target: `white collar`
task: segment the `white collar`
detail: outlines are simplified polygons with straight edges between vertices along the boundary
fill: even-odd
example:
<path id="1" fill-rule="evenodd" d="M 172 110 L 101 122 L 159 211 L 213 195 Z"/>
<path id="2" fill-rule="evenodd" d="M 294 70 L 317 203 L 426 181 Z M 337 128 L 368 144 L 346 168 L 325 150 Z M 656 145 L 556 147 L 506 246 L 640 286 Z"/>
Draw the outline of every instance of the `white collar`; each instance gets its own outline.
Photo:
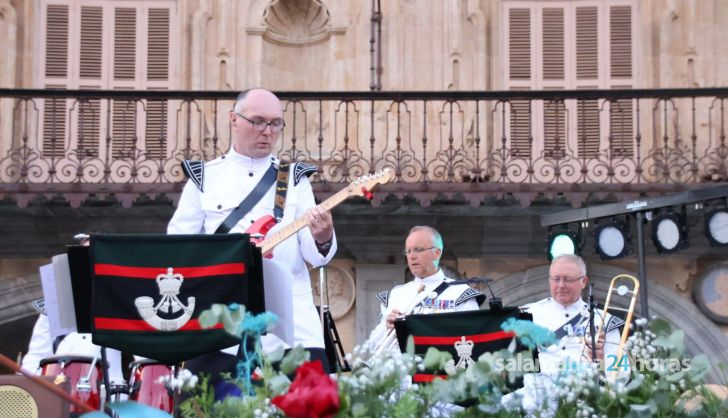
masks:
<path id="1" fill-rule="evenodd" d="M 438 271 L 432 275 L 428 276 L 429 277 L 421 278 L 415 277 L 413 281 L 416 284 L 423 284 L 426 286 L 434 285 L 439 283 L 445 280 L 445 276 L 442 270 L 438 269 Z"/>
<path id="2" fill-rule="evenodd" d="M 254 158 L 243 155 L 239 153 L 231 146 L 227 156 L 233 163 L 241 166 L 251 172 L 257 172 L 264 169 L 267 169 L 271 163 L 278 164 L 278 159 L 271 154 L 261 158 Z"/>
<path id="3" fill-rule="evenodd" d="M 566 306 L 559 303 L 552 297 L 551 300 L 552 304 L 565 312 L 575 312 L 580 311 L 584 308 L 585 304 L 581 297 L 573 303 Z"/>

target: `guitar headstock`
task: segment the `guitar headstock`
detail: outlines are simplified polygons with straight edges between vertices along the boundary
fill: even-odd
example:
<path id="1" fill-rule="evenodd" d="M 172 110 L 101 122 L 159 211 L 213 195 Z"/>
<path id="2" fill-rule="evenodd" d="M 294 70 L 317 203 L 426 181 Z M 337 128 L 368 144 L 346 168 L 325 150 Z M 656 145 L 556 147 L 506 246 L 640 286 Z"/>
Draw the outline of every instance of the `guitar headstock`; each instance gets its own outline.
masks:
<path id="1" fill-rule="evenodd" d="M 365 191 L 370 191 L 375 186 L 379 184 L 386 184 L 394 179 L 394 171 L 390 168 L 385 168 L 374 173 L 364 176 L 358 178 L 350 184 L 347 188 L 349 191 L 350 195 L 365 196 Z"/>

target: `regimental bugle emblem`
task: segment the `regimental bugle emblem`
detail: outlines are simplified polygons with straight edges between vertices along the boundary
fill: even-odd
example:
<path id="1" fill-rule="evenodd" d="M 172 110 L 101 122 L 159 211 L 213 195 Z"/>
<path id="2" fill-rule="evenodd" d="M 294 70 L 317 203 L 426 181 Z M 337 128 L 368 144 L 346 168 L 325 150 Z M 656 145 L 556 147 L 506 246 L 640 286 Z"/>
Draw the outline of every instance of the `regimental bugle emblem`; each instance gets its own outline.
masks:
<path id="1" fill-rule="evenodd" d="M 154 328 L 161 331 L 173 331 L 177 330 L 186 324 L 191 318 L 194 311 L 195 303 L 195 297 L 187 297 L 187 307 L 180 301 L 178 297 L 180 289 L 184 280 L 183 274 L 174 273 L 173 268 L 169 267 L 166 273 L 159 274 L 156 278 L 156 282 L 158 286 L 161 297 L 160 301 L 155 305 L 154 298 L 147 296 L 141 296 L 136 298 L 134 303 L 141 318 L 148 324 Z M 160 311 L 168 315 L 174 314 L 183 311 L 177 318 L 163 318 L 159 316 Z"/>

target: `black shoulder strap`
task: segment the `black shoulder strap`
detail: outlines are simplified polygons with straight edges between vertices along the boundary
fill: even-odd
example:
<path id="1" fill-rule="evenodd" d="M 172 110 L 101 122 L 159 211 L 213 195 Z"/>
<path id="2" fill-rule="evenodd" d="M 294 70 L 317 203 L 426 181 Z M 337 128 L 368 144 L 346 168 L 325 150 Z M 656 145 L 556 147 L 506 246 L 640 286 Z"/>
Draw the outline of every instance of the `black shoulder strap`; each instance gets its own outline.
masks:
<path id="1" fill-rule="evenodd" d="M 215 234 L 221 234 L 228 233 L 260 200 L 270 188 L 273 184 L 276 178 L 276 172 L 278 171 L 272 163 L 271 165 L 254 189 L 241 202 L 216 229 Z"/>
<path id="2" fill-rule="evenodd" d="M 557 340 L 559 340 L 568 334 L 566 328 L 569 324 L 573 327 L 580 323 L 581 321 L 585 319 L 583 315 L 580 312 L 568 321 L 564 323 L 555 330 L 553 332 Z"/>

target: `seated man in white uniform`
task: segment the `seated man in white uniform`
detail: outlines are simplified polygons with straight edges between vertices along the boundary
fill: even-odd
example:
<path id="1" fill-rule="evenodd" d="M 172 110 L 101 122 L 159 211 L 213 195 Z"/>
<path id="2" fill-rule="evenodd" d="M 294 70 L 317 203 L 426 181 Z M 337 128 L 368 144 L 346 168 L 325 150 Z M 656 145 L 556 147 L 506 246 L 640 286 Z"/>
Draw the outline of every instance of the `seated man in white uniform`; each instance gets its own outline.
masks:
<path id="1" fill-rule="evenodd" d="M 564 254 L 554 259 L 550 265 L 548 281 L 551 297 L 523 306 L 533 317 L 533 322 L 555 333 L 557 342 L 549 347 L 542 348 L 539 353 L 539 361 L 540 371 L 552 375 L 569 367 L 591 363 L 592 355 L 589 327 L 589 305 L 582 299 L 581 294 L 588 282 L 585 262 L 578 255 Z M 606 319 L 606 342 L 602 338 L 597 341 L 596 348 L 597 359 L 608 367 L 613 365 L 618 368 L 621 376 L 628 368 L 627 361 L 620 363 L 616 357 L 620 336 L 620 327 L 624 323 L 620 318 L 608 315 Z M 598 330 L 604 316 L 603 310 L 594 309 L 594 327 Z M 614 374 L 608 372 L 607 376 Z"/>
<path id="2" fill-rule="evenodd" d="M 378 294 L 381 304 L 381 320 L 371 333 L 368 342 L 377 353 L 386 350 L 400 351 L 393 334 L 394 322 L 397 318 L 413 313 L 430 313 L 477 310 L 486 297 L 482 293 L 465 284 L 446 285 L 453 280 L 444 276 L 439 264 L 443 249 L 443 241 L 439 232 L 429 226 L 415 226 L 410 231 L 405 244 L 405 253 L 410 271 L 415 276 L 413 280 L 405 284 L 394 287 L 392 290 Z"/>
<path id="3" fill-rule="evenodd" d="M 98 362 L 101 362 L 100 347 L 93 344 L 91 334 L 73 332 L 63 337 L 54 351 L 48 318 L 45 314 L 41 312 L 33 329 L 27 353 L 22 360 L 22 368 L 31 373 L 40 373 L 39 363 L 44 359 L 55 356 L 83 356 L 91 358 L 98 355 Z M 117 350 L 107 348 L 106 353 L 109 366 L 109 378 L 112 384 L 120 384 L 124 383 L 121 364 L 121 353 Z"/>

